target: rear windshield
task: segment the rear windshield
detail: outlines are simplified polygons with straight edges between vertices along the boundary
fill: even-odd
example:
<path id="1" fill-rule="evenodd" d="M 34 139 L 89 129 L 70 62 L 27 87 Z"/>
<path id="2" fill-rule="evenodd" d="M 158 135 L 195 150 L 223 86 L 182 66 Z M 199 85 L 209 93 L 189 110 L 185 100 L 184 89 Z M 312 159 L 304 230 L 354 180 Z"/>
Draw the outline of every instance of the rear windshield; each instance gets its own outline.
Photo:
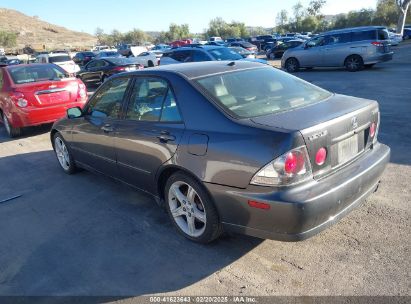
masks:
<path id="1" fill-rule="evenodd" d="M 215 49 L 209 50 L 209 52 L 215 59 L 219 61 L 224 60 L 238 60 L 242 59 L 242 55 L 241 57 L 239 54 L 232 50 L 228 48 L 219 48 Z"/>
<path id="2" fill-rule="evenodd" d="M 121 58 L 115 58 L 105 59 L 115 65 L 135 64 L 139 63 L 139 60 L 135 58 L 123 58 L 119 57 Z"/>
<path id="3" fill-rule="evenodd" d="M 49 62 L 52 63 L 64 62 L 71 61 L 71 60 L 70 56 L 66 55 L 63 55 L 59 56 L 50 56 L 49 58 Z"/>
<path id="4" fill-rule="evenodd" d="M 59 80 L 70 76 L 62 69 L 56 65 L 42 64 L 38 65 L 34 64 L 33 65 L 23 66 L 18 66 L 8 67 L 9 74 L 10 74 L 12 79 L 15 84 L 31 83 L 34 82 L 50 80 Z"/>
<path id="5" fill-rule="evenodd" d="M 333 95 L 327 91 L 286 73 L 270 67 L 239 71 L 217 75 L 208 76 L 195 81 L 203 88 L 229 113 L 233 116 L 241 118 L 249 118 L 254 117 L 287 111 L 320 102 Z"/>

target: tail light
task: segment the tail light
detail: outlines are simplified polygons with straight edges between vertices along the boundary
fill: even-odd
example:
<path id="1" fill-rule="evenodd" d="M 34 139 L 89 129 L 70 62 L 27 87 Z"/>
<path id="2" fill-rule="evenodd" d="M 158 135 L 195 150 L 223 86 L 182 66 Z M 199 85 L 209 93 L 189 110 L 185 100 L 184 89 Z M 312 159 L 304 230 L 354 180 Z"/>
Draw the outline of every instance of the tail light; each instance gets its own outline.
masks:
<path id="1" fill-rule="evenodd" d="M 86 87 L 83 83 L 79 83 L 78 86 L 78 95 L 80 99 L 83 99 L 87 97 L 87 92 Z"/>
<path id="2" fill-rule="evenodd" d="M 372 139 L 375 135 L 376 129 L 376 125 L 374 121 L 370 126 L 369 133 L 369 135 Z"/>
<path id="3" fill-rule="evenodd" d="M 140 64 L 139 63 L 138 68 L 139 70 L 144 69 L 144 65 Z"/>
<path id="4" fill-rule="evenodd" d="M 124 71 L 127 69 L 125 67 L 119 66 L 114 68 L 113 67 L 113 71 L 122 72 L 120 71 Z"/>
<path id="5" fill-rule="evenodd" d="M 254 185 L 271 186 L 280 186 L 291 185 L 299 183 L 312 178 L 312 171 L 309 160 L 308 153 L 305 146 L 296 148 L 280 156 L 268 164 L 255 174 L 250 183 Z"/>
<path id="6" fill-rule="evenodd" d="M 13 92 L 11 92 L 10 95 L 11 100 L 19 107 L 22 108 L 24 108 L 28 106 L 28 102 L 23 93 L 15 91 Z"/>
<path id="7" fill-rule="evenodd" d="M 382 47 L 383 45 L 383 43 L 375 41 L 375 42 L 370 43 L 375 46 Z"/>

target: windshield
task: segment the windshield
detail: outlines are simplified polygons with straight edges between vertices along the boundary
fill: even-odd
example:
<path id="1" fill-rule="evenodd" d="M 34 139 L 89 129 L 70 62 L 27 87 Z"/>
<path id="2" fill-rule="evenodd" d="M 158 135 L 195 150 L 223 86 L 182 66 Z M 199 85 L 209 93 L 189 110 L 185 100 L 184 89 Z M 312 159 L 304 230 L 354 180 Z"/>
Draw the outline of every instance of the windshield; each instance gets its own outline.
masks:
<path id="1" fill-rule="evenodd" d="M 232 50 L 227 48 L 219 48 L 215 49 L 209 50 L 209 52 L 215 59 L 219 61 L 226 60 L 238 60 L 242 59 L 242 55 L 241 57 L 239 54 Z"/>
<path id="2" fill-rule="evenodd" d="M 49 62 L 51 63 L 64 62 L 71 61 L 71 60 L 70 56 L 66 55 L 63 55 L 59 56 L 50 56 L 49 58 Z"/>
<path id="3" fill-rule="evenodd" d="M 228 112 L 234 116 L 242 118 L 248 118 L 287 111 L 320 102 L 333 95 L 327 91 L 286 73 L 270 67 L 271 68 L 260 68 L 240 71 L 205 77 L 195 81 L 203 88 Z"/>
<path id="4" fill-rule="evenodd" d="M 58 80 L 69 77 L 69 76 L 64 70 L 57 66 L 44 64 L 36 65 L 33 65 L 26 66 L 17 66 L 9 67 L 8 70 L 14 83 L 17 84 L 29 83 L 34 82 L 50 80 Z"/>

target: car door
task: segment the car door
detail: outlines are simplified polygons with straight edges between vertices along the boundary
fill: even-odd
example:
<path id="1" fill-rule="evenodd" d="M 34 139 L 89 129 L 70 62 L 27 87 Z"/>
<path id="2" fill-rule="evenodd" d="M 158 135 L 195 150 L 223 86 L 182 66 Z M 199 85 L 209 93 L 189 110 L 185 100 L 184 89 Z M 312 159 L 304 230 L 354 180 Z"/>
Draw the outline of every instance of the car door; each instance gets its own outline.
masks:
<path id="1" fill-rule="evenodd" d="M 130 92 L 130 96 L 128 104 L 127 111 L 123 120 L 117 124 L 116 129 L 115 145 L 120 178 L 124 181 L 141 189 L 150 192 L 155 191 L 153 182 L 157 171 L 163 163 L 171 159 L 176 151 L 185 127 L 177 105 L 177 101 L 173 89 L 165 79 L 157 77 L 146 77 L 140 76 L 135 78 L 133 88 Z"/>
<path id="2" fill-rule="evenodd" d="M 345 59 L 349 54 L 349 50 L 347 46 L 350 41 L 351 37 L 351 33 L 341 33 L 339 34 L 329 35 L 325 36 L 324 44 L 323 59 L 323 65 L 328 67 L 343 66 Z"/>
<path id="3" fill-rule="evenodd" d="M 84 115 L 78 119 L 73 125 L 72 134 L 72 147 L 74 158 L 78 161 L 93 168 L 94 169 L 111 176 L 117 176 L 118 171 L 117 168 L 113 133 L 122 114 L 124 101 L 127 95 L 128 86 L 130 82 L 130 77 L 120 77 L 108 81 L 101 86 L 84 109 Z"/>
<path id="4" fill-rule="evenodd" d="M 94 60 L 85 65 L 84 67 L 80 73 L 79 74 L 81 79 L 85 82 L 92 82 L 93 80 L 93 73 L 95 72 L 99 60 Z"/>
<path id="5" fill-rule="evenodd" d="M 306 43 L 304 48 L 301 52 L 301 57 L 300 55 L 298 59 L 301 67 L 319 67 L 323 66 L 324 38 L 325 37 L 320 36 L 310 40 Z"/>

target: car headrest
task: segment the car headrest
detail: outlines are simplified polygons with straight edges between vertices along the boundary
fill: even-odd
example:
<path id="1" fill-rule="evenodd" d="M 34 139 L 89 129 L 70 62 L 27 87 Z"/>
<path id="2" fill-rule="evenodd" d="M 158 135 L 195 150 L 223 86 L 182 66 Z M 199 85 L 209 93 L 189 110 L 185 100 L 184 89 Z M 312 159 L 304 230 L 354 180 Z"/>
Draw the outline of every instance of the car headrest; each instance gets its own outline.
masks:
<path id="1" fill-rule="evenodd" d="M 229 95 L 227 88 L 222 84 L 217 84 L 214 86 L 214 90 L 215 96 L 219 97 Z"/>

